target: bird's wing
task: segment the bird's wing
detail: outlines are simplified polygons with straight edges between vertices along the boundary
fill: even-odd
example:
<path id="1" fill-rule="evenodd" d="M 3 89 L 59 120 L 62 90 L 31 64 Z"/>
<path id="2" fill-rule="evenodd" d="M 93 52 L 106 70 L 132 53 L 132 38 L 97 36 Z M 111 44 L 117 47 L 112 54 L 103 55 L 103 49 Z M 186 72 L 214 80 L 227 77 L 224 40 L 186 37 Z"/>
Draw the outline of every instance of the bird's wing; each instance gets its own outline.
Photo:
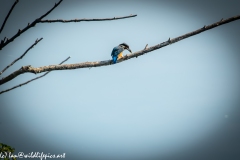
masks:
<path id="1" fill-rule="evenodd" d="M 111 56 L 117 56 L 124 50 L 122 48 L 117 46 L 118 47 L 114 47 L 112 51 Z"/>

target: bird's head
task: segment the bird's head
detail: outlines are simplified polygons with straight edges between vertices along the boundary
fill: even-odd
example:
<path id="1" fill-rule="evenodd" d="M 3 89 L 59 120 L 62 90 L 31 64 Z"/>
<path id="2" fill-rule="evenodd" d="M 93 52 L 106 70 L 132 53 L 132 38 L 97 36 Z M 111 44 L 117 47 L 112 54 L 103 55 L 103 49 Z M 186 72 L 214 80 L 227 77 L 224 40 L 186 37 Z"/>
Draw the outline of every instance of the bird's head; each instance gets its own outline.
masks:
<path id="1" fill-rule="evenodd" d="M 126 49 L 130 52 L 132 53 L 132 52 L 129 47 L 126 43 L 121 43 L 123 44 L 118 45 L 124 49 Z"/>

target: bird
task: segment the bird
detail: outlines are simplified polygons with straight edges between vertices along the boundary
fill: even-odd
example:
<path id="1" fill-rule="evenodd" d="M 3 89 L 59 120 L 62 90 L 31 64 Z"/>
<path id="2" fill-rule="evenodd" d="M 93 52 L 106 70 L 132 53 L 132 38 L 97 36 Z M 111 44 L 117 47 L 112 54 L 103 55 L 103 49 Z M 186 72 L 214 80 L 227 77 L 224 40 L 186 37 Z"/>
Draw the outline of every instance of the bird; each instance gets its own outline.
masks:
<path id="1" fill-rule="evenodd" d="M 129 47 L 130 46 L 125 43 L 122 43 L 118 45 L 119 46 L 114 47 L 111 54 L 112 58 L 112 62 L 114 65 L 117 61 L 119 59 L 123 57 L 122 53 L 126 48 L 129 52 L 133 53 L 132 52 Z"/>

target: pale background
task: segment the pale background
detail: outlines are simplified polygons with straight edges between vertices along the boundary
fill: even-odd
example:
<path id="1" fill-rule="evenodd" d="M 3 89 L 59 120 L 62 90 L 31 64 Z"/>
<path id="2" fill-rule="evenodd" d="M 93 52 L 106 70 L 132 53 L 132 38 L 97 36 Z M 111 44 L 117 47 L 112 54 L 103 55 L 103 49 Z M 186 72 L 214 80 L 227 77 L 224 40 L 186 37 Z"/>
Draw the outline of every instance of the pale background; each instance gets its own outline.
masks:
<path id="1" fill-rule="evenodd" d="M 239 102 L 240 92 L 240 70 L 239 66 L 240 58 L 240 30 L 240 21 L 235 21 L 147 54 L 115 65 L 95 68 L 64 71 L 55 71 L 43 78 L 20 88 L 0 95 L 0 142 L 5 143 L 15 148 L 17 153 L 21 151 L 27 154 L 35 151 L 53 154 L 59 154 L 66 153 L 66 159 L 70 160 L 79 159 L 149 159 L 185 160 L 200 159 L 236 160 L 240 158 L 240 116 Z M 49 15 L 45 19 L 105 18 L 137 14 L 137 17 L 114 21 L 38 24 L 25 33 L 0 51 L 0 70 L 19 56 L 38 38 L 45 38 L 36 46 L 21 60 L 3 74 L 0 78 L 5 76 L 25 65 L 31 65 L 35 67 L 59 63 L 69 56 L 68 64 L 89 61 L 109 60 L 113 47 L 124 42 L 128 44 L 133 52 L 141 50 L 147 45 L 151 46 L 166 41 L 169 37 L 173 38 L 215 22 L 239 14 L 240 1 L 199 1 L 64 1 Z M 18 3 L 11 15 L 0 38 L 9 37 L 47 11 L 58 1 L 50 0 L 35 1 L 25 0 Z M 18 84 L 35 77 L 34 74 L 27 73 L 20 76 L 0 87 L 1 91 Z M 0 23 L 2 23 L 14 0 L 0 0 Z"/>

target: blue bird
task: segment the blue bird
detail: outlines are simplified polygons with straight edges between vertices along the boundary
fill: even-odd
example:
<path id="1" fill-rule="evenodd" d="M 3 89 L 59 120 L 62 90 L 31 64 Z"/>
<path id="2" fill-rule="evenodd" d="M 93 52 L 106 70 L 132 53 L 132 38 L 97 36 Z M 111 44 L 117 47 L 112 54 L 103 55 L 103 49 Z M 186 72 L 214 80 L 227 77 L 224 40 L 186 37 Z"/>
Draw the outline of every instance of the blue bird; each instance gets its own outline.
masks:
<path id="1" fill-rule="evenodd" d="M 113 65 L 114 64 L 118 61 L 117 60 L 123 57 L 122 52 L 126 49 L 130 52 L 132 53 L 129 47 L 126 43 L 122 43 L 122 44 L 117 45 L 119 46 L 114 47 L 111 54 L 112 58 Z"/>

